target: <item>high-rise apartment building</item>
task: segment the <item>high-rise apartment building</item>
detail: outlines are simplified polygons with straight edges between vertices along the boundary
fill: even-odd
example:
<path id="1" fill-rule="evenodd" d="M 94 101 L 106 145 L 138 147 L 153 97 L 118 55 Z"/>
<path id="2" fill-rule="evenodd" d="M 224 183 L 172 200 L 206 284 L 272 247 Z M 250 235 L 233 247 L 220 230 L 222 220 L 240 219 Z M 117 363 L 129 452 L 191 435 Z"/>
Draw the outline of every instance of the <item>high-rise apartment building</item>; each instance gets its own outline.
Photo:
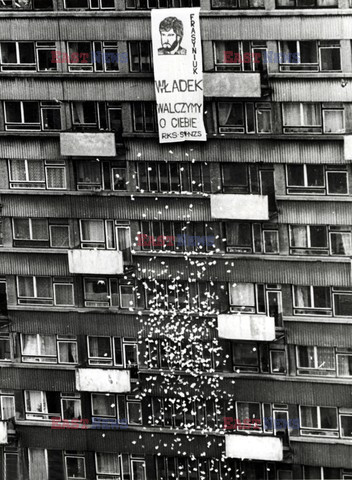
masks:
<path id="1" fill-rule="evenodd" d="M 343 0 L 0 0 L 0 368 L 0 480 L 227 480 L 352 479 L 352 141 L 352 1 Z M 200 7 L 207 142 L 159 143 L 151 42 L 151 8 Z"/>

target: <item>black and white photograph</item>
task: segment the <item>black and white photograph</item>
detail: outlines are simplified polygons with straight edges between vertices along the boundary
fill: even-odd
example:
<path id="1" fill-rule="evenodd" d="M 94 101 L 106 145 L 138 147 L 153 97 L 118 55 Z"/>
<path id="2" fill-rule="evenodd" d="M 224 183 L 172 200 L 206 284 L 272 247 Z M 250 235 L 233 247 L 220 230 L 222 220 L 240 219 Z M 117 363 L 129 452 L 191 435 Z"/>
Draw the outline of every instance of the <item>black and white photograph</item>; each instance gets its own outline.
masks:
<path id="1" fill-rule="evenodd" d="M 0 0 L 0 480 L 352 480 L 352 0 Z"/>

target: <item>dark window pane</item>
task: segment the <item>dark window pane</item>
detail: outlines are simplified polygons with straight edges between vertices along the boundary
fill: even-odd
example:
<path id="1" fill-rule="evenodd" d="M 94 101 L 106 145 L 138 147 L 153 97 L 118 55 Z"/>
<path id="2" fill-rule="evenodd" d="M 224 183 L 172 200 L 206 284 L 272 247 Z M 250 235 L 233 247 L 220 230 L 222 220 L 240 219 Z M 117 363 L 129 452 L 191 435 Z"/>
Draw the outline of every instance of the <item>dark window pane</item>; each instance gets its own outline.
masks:
<path id="1" fill-rule="evenodd" d="M 303 165 L 288 165 L 287 168 L 287 182 L 288 186 L 304 186 L 304 174 Z"/>

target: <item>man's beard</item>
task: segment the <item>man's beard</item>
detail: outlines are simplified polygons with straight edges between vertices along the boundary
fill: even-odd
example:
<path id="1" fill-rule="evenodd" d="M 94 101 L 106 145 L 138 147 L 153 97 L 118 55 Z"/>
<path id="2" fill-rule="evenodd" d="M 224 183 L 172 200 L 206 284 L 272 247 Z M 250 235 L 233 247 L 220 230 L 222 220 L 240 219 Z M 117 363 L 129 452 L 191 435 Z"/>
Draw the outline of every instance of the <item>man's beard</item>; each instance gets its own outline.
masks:
<path id="1" fill-rule="evenodd" d="M 171 51 L 175 49 L 179 45 L 179 41 L 176 39 L 170 47 L 170 44 L 166 43 L 165 43 L 161 46 L 167 51 Z"/>

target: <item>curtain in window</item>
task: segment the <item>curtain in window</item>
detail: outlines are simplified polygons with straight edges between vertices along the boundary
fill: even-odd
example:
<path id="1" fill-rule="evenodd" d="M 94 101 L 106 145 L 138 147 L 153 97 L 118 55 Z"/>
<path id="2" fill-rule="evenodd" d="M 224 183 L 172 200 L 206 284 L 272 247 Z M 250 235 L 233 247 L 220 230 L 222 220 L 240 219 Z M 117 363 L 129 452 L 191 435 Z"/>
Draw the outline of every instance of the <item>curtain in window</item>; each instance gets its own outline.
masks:
<path id="1" fill-rule="evenodd" d="M 347 377 L 352 375 L 352 355 L 338 355 L 338 376 L 340 376 Z"/>
<path id="2" fill-rule="evenodd" d="M 231 52 L 231 60 L 234 61 L 234 53 L 240 53 L 240 49 L 239 42 L 235 41 L 217 41 L 215 45 L 216 45 L 216 64 L 220 64 L 227 63 L 225 57 L 225 52 Z"/>
<path id="3" fill-rule="evenodd" d="M 25 355 L 39 355 L 39 346 L 37 340 L 37 335 L 22 334 L 22 354 Z"/>
<path id="4" fill-rule="evenodd" d="M 300 108 L 300 104 L 298 103 L 284 103 L 283 106 L 283 125 L 286 126 L 300 126 L 301 124 Z"/>
<path id="5" fill-rule="evenodd" d="M 83 124 L 87 123 L 85 121 L 84 106 L 83 102 L 73 102 L 72 104 L 73 118 L 73 122 L 76 124 Z"/>
<path id="6" fill-rule="evenodd" d="M 55 284 L 54 289 L 55 287 L 55 305 L 73 305 L 73 285 L 71 284 Z"/>
<path id="7" fill-rule="evenodd" d="M 34 297 L 34 292 L 33 277 L 18 277 L 18 288 L 19 292 L 18 293 L 20 297 Z"/>
<path id="8" fill-rule="evenodd" d="M 297 46 L 296 41 L 283 41 L 281 42 L 280 43 L 280 49 L 283 55 L 281 55 L 280 62 L 281 63 L 291 63 L 291 54 L 296 53 L 297 53 Z"/>
<path id="9" fill-rule="evenodd" d="M 300 422 L 302 427 L 311 428 L 318 428 L 317 409 L 316 407 L 302 406 L 301 409 L 301 422 Z"/>
<path id="10" fill-rule="evenodd" d="M 47 180 L 47 185 L 48 189 L 61 189 L 65 188 L 65 177 L 66 173 L 65 168 L 61 167 L 48 167 L 46 168 Z"/>
<path id="11" fill-rule="evenodd" d="M 32 239 L 35 240 L 48 240 L 48 224 L 47 220 L 43 219 L 33 219 L 31 220 L 32 226 Z"/>
<path id="12" fill-rule="evenodd" d="M 143 461 L 138 461 L 132 460 L 132 465 L 133 479 L 136 480 L 145 480 L 145 462 Z M 198 478 L 198 476 L 197 472 L 193 471 L 194 474 L 195 472 L 196 477 L 194 478 Z"/>
<path id="13" fill-rule="evenodd" d="M 1 416 L 2 420 L 6 420 L 15 417 L 15 401 L 13 396 L 2 396 L 1 399 Z"/>
<path id="14" fill-rule="evenodd" d="M 96 452 L 97 473 L 120 475 L 120 460 L 118 455 L 114 453 L 102 453 Z"/>
<path id="15" fill-rule="evenodd" d="M 251 236 L 251 224 L 245 224 L 234 222 L 228 222 L 226 225 L 226 231 L 227 245 L 240 246 L 251 246 L 252 241 Z"/>
<path id="16" fill-rule="evenodd" d="M 50 232 L 51 234 L 51 243 L 52 247 L 69 247 L 69 227 L 67 226 L 51 226 Z"/>
<path id="17" fill-rule="evenodd" d="M 312 306 L 311 301 L 310 291 L 310 287 L 306 286 L 295 286 L 294 289 L 295 306 L 298 307 L 310 307 Z"/>
<path id="18" fill-rule="evenodd" d="M 28 180 L 31 181 L 37 181 L 44 182 L 45 178 L 44 165 L 42 160 L 29 160 L 27 161 L 28 169 Z"/>
<path id="19" fill-rule="evenodd" d="M 63 418 L 66 419 L 81 419 L 82 416 L 81 411 L 81 400 L 77 399 L 64 399 L 62 400 L 63 410 Z"/>
<path id="20" fill-rule="evenodd" d="M 336 255 L 346 255 L 350 256 L 352 254 L 351 235 L 350 233 L 337 233 L 333 232 L 335 233 L 331 233 L 331 249 L 333 254 Z"/>
<path id="21" fill-rule="evenodd" d="M 40 298 L 52 298 L 52 293 L 51 278 L 49 277 L 36 277 L 37 297 Z"/>
<path id="22" fill-rule="evenodd" d="M 244 126 L 243 106 L 239 103 L 231 102 L 218 102 L 219 120 L 219 126 Z"/>
<path id="23" fill-rule="evenodd" d="M 338 6 L 338 0 L 317 0 L 317 6 L 320 7 L 329 7 Z"/>
<path id="24" fill-rule="evenodd" d="M 308 248 L 307 230 L 306 226 L 300 226 L 296 225 L 298 226 L 292 226 L 290 227 L 291 239 L 291 247 Z"/>
<path id="25" fill-rule="evenodd" d="M 302 125 L 310 125 L 317 126 L 321 125 L 321 111 L 320 104 L 314 103 L 304 103 L 306 104 L 301 104 L 302 106 L 302 121 L 303 121 Z"/>
<path id="26" fill-rule="evenodd" d="M 250 283 L 242 283 L 238 284 L 234 284 L 230 285 L 230 304 L 236 306 L 255 306 L 254 284 Z"/>
<path id="27" fill-rule="evenodd" d="M 44 449 L 35 449 L 29 448 L 29 464 L 30 480 L 49 480 L 47 469 L 46 452 Z"/>
<path id="28" fill-rule="evenodd" d="M 14 219 L 14 238 L 17 239 L 29 239 L 30 237 L 29 223 L 29 219 L 20 219 L 16 218 L 18 219 Z"/>
<path id="29" fill-rule="evenodd" d="M 341 110 L 324 110 L 324 132 L 327 133 L 344 133 L 345 129 L 344 124 L 344 118 L 343 111 Z"/>
<path id="30" fill-rule="evenodd" d="M 82 241 L 105 242 L 104 227 L 104 222 L 99 220 L 82 220 L 81 223 L 82 237 Z"/>
<path id="31" fill-rule="evenodd" d="M 16 181 L 25 181 L 26 179 L 25 160 L 11 159 L 10 162 L 11 180 Z"/>
<path id="32" fill-rule="evenodd" d="M 41 355 L 46 356 L 44 355 L 49 355 L 56 356 L 56 340 L 55 336 L 41 335 L 40 338 L 40 345 Z"/>
<path id="33" fill-rule="evenodd" d="M 118 245 L 118 249 L 123 252 L 123 257 L 124 261 L 128 262 L 131 260 L 131 256 L 130 251 L 131 247 L 130 228 L 118 227 L 117 230 Z"/>
<path id="34" fill-rule="evenodd" d="M 46 392 L 38 391 L 27 391 L 25 392 L 26 400 L 26 408 L 27 412 L 36 413 L 34 412 L 43 413 L 47 413 L 48 411 L 47 407 Z"/>
<path id="35" fill-rule="evenodd" d="M 62 363 L 78 363 L 78 359 L 77 344 L 74 342 L 59 342 L 58 346 L 59 350 L 59 362 Z"/>

